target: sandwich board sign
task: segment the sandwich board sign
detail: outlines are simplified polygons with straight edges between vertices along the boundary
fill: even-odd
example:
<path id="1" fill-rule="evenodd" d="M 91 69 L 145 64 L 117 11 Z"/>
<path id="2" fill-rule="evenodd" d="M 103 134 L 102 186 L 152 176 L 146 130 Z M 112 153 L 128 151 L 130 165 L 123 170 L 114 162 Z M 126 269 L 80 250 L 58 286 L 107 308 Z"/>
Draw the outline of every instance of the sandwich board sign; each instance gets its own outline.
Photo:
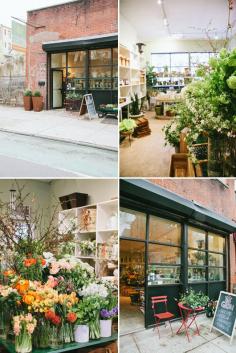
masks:
<path id="1" fill-rule="evenodd" d="M 84 115 L 82 114 L 88 113 L 90 120 L 98 117 L 95 106 L 92 94 L 84 94 L 82 100 L 81 105 L 79 113 L 79 115 Z"/>
<path id="2" fill-rule="evenodd" d="M 230 343 L 232 343 L 233 337 L 235 332 L 236 320 L 236 294 L 221 291 L 218 300 L 217 305 L 212 324 L 211 329 L 213 328 L 217 330 L 230 338 Z"/>

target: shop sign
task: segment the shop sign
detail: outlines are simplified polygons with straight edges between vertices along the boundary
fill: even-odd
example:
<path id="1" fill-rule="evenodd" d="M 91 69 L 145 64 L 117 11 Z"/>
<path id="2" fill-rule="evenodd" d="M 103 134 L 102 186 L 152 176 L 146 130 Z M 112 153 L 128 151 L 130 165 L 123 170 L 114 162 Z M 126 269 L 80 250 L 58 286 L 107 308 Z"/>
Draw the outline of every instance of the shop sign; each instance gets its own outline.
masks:
<path id="1" fill-rule="evenodd" d="M 87 94 L 83 96 L 81 105 L 79 115 L 82 115 L 86 113 L 87 112 L 89 116 L 90 119 L 96 118 L 98 117 L 95 106 L 93 96 L 92 94 Z"/>
<path id="2" fill-rule="evenodd" d="M 217 330 L 230 338 L 230 343 L 232 343 L 233 337 L 235 332 L 236 318 L 236 295 L 232 293 L 221 291 L 219 296 L 215 313 L 212 324 L 211 330 L 213 328 Z"/>

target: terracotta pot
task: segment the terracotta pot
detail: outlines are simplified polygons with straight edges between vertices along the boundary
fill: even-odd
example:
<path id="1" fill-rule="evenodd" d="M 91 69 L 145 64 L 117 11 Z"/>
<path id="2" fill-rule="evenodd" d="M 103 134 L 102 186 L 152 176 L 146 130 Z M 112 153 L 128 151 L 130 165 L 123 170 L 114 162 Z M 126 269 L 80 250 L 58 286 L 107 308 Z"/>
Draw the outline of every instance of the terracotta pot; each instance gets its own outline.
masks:
<path id="1" fill-rule="evenodd" d="M 40 97 L 32 97 L 33 105 L 33 109 L 35 112 L 39 112 L 42 111 L 43 107 L 43 98 L 42 96 Z"/>
<path id="2" fill-rule="evenodd" d="M 31 96 L 25 96 L 23 97 L 24 105 L 24 110 L 27 111 L 31 111 L 33 109 L 32 98 Z"/>

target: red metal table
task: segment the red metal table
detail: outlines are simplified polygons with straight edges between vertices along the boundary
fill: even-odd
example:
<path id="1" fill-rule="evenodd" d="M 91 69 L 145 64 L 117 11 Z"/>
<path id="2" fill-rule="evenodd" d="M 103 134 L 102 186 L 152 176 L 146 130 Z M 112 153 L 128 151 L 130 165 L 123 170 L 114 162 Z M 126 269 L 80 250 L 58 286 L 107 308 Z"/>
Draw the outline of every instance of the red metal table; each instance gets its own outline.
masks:
<path id="1" fill-rule="evenodd" d="M 204 309 L 203 307 L 199 307 L 194 309 L 184 306 L 182 303 L 178 303 L 178 306 L 180 310 L 182 321 L 181 325 L 176 334 L 179 334 L 183 328 L 187 337 L 189 342 L 190 342 L 189 329 L 194 323 L 196 327 L 196 329 L 195 334 L 200 335 L 200 332 L 197 323 L 196 319 L 199 312 L 203 311 Z"/>

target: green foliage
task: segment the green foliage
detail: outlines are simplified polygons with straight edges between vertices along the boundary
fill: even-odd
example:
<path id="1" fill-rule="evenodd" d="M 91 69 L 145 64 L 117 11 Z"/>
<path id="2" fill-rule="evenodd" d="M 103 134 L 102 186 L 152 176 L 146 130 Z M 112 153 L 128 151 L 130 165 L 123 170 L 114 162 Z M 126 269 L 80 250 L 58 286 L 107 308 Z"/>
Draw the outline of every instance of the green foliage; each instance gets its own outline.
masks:
<path id="1" fill-rule="evenodd" d="M 131 96 L 131 99 L 132 103 L 130 105 L 130 114 L 133 115 L 139 115 L 141 112 L 141 104 L 139 102 L 139 98 L 137 93 L 133 96 L 135 97 Z"/>
<path id="2" fill-rule="evenodd" d="M 93 296 L 83 297 L 83 299 L 81 299 L 77 305 L 73 310 L 77 315 L 77 319 L 76 324 L 79 325 L 88 324 L 88 323 L 96 321 L 96 320 L 103 305 L 103 299 L 101 299 L 101 297 L 95 295 Z"/>
<path id="3" fill-rule="evenodd" d="M 32 96 L 32 91 L 28 89 L 29 90 L 27 90 L 24 92 L 24 96 Z"/>
<path id="4" fill-rule="evenodd" d="M 230 89 L 236 90 L 236 76 L 233 75 L 231 76 L 227 79 L 227 84 Z"/>
<path id="5" fill-rule="evenodd" d="M 154 70 L 155 67 L 151 65 L 148 63 L 147 62 L 146 71 L 146 82 L 147 88 L 151 88 L 156 85 L 157 81 L 156 74 Z"/>
<path id="6" fill-rule="evenodd" d="M 120 122 L 119 127 L 120 132 L 124 132 L 133 131 L 136 126 L 136 124 L 134 120 L 130 118 L 128 119 L 124 119 Z"/>
<path id="7" fill-rule="evenodd" d="M 190 308 L 195 309 L 199 307 L 205 307 L 207 304 L 210 298 L 201 292 L 195 292 L 194 290 L 190 289 L 190 291 L 185 293 L 181 295 L 180 300 L 181 303 Z"/>
<path id="8" fill-rule="evenodd" d="M 33 93 L 33 97 L 41 97 L 41 92 L 37 90 Z"/>
<path id="9" fill-rule="evenodd" d="M 68 92 L 66 95 L 66 97 L 67 99 L 78 100 L 82 99 L 82 95 L 78 93 L 74 92 L 76 91 L 70 91 L 72 92 Z"/>

